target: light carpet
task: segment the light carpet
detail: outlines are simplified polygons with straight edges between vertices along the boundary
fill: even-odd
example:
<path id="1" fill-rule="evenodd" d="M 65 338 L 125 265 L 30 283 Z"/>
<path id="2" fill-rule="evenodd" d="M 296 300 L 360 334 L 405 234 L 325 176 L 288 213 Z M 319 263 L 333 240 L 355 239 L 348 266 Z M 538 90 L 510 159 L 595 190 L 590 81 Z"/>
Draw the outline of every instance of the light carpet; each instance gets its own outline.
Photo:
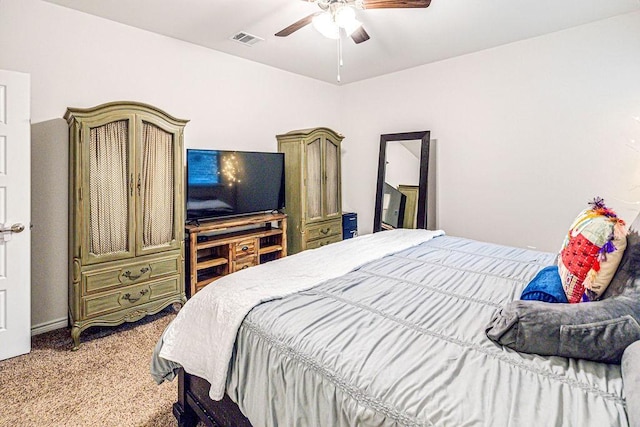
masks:
<path id="1" fill-rule="evenodd" d="M 92 327 L 81 334 L 81 345 L 78 351 L 73 352 L 69 329 L 62 329 L 32 337 L 32 353 L 0 362 L 0 426 L 102 426 L 136 426 L 178 426 L 172 414 L 172 406 L 177 397 L 177 380 L 157 385 L 149 374 L 150 360 L 154 346 L 168 323 L 176 316 L 170 308 L 135 323 L 126 324 L 113 328 Z"/>

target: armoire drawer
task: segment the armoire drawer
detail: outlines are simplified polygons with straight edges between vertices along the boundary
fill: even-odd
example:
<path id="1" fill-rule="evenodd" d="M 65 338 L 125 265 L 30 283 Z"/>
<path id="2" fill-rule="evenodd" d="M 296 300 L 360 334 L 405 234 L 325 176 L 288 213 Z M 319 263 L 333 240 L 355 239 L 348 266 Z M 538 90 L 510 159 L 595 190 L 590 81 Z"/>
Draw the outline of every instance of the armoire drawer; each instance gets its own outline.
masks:
<path id="1" fill-rule="evenodd" d="M 338 242 L 342 240 L 342 236 L 340 235 L 335 235 L 330 237 L 329 237 L 306 242 L 306 246 L 305 249 L 314 249 L 319 247 L 328 245 L 329 244 Z"/>
<path id="2" fill-rule="evenodd" d="M 308 242 L 318 239 L 324 239 L 328 237 L 333 236 L 339 235 L 341 241 L 342 227 L 342 222 L 340 217 L 339 219 L 330 221 L 326 221 L 318 224 L 308 225 L 305 232 L 306 236 L 305 240 Z"/>
<path id="3" fill-rule="evenodd" d="M 102 291 L 110 288 L 129 285 L 168 275 L 177 274 L 180 270 L 180 253 L 170 258 L 165 257 L 147 262 L 141 263 L 139 262 L 106 269 L 94 269 L 83 272 L 81 277 L 84 295 Z"/>
<path id="4" fill-rule="evenodd" d="M 84 317 L 91 317 L 136 306 L 178 293 L 180 289 L 180 275 L 168 278 L 136 285 L 128 286 L 109 292 L 81 298 Z"/>

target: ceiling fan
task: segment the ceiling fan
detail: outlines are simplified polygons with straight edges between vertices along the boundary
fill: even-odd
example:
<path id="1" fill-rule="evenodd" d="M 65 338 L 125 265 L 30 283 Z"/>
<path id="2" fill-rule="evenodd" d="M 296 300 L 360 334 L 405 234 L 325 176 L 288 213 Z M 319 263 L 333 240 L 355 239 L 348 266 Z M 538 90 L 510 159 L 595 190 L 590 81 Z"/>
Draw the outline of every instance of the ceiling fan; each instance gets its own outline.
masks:
<path id="1" fill-rule="evenodd" d="M 356 9 L 427 8 L 432 0 L 304 0 L 315 3 L 322 9 L 291 24 L 274 35 L 280 37 L 285 37 L 311 23 L 322 34 L 326 37 L 339 40 L 341 29 L 358 44 L 367 41 L 370 37 L 363 27 L 361 22 L 356 19 Z"/>

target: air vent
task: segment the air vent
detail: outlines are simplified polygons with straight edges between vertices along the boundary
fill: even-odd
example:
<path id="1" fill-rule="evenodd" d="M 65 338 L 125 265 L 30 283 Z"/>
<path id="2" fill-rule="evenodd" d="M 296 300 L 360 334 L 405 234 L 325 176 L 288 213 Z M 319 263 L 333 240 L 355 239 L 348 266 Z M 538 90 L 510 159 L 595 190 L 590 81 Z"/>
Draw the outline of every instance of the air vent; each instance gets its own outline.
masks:
<path id="1" fill-rule="evenodd" d="M 238 33 L 232 36 L 231 39 L 240 43 L 247 46 L 252 46 L 262 41 L 264 41 L 264 39 L 247 33 L 245 32 L 238 32 Z"/>

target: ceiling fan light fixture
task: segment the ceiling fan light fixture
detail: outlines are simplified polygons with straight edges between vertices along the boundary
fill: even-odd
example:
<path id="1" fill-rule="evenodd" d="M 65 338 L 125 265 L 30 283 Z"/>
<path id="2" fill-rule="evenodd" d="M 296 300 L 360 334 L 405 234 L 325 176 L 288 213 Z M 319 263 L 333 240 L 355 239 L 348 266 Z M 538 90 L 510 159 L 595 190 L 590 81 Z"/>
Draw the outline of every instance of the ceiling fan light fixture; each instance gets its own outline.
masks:
<path id="1" fill-rule="evenodd" d="M 312 21 L 314 28 L 324 36 L 331 39 L 339 39 L 339 26 L 334 22 L 333 18 L 330 13 L 325 12 L 321 14 L 314 17 Z"/>
<path id="2" fill-rule="evenodd" d="M 353 25 L 353 22 L 356 21 L 356 14 L 354 9 L 348 5 L 344 5 L 335 10 L 334 17 L 335 22 L 338 26 L 346 29 L 348 25 L 349 26 Z"/>
<path id="3" fill-rule="evenodd" d="M 359 21 L 355 19 L 343 27 L 347 36 L 350 36 L 363 25 L 362 22 Z"/>

